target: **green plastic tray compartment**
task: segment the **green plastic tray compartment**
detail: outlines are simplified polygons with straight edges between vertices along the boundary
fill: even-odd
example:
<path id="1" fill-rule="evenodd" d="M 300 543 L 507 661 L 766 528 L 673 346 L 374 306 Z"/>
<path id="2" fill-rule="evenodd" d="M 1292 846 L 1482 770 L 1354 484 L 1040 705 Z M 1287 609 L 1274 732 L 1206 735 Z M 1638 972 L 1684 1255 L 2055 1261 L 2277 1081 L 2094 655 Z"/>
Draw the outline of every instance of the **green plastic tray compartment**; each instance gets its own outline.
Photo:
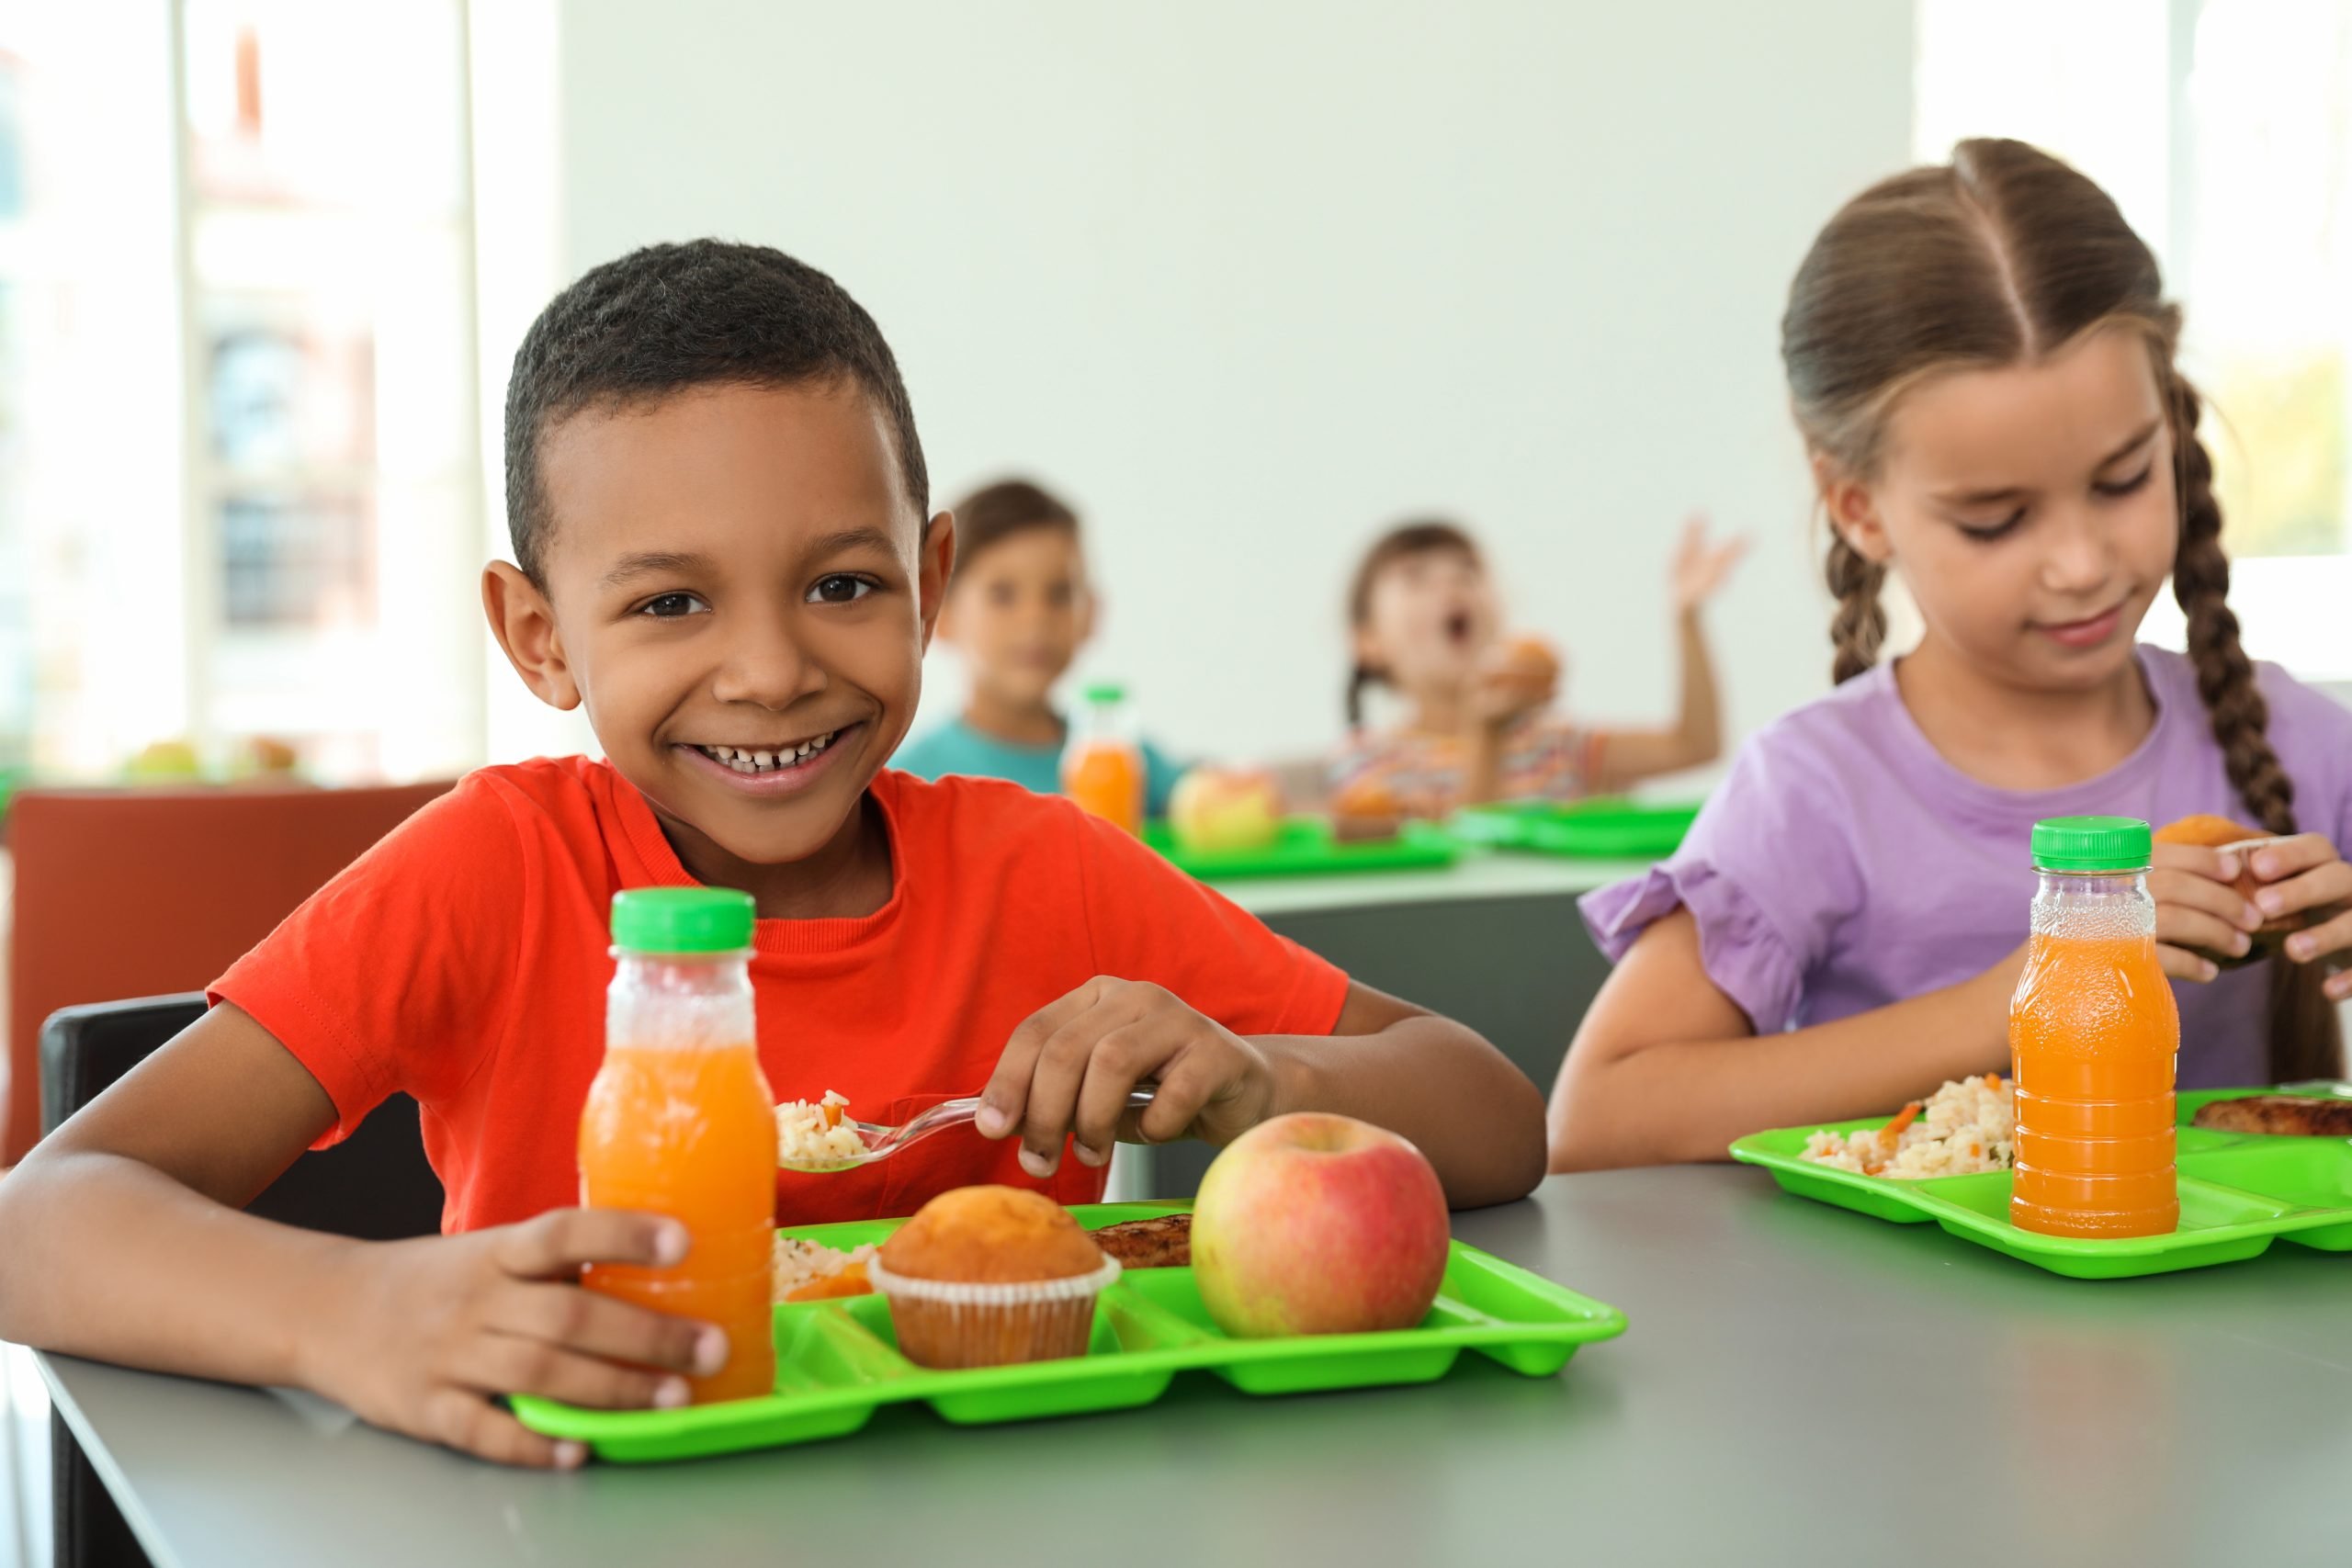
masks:
<path id="1" fill-rule="evenodd" d="M 1598 798 L 1573 802 L 1507 802 L 1466 807 L 1455 813 L 1449 825 L 1459 839 L 1493 847 L 1577 857 L 1611 859 L 1660 859 L 1678 850 L 1700 811 L 1698 805 L 1642 805 L 1618 798 Z"/>
<path id="2" fill-rule="evenodd" d="M 1459 859 L 1459 846 L 1444 829 L 1431 822 L 1406 821 L 1393 839 L 1341 842 L 1334 838 L 1329 824 L 1321 818 L 1299 817 L 1284 819 L 1273 844 L 1248 851 L 1193 852 L 1179 847 L 1169 824 L 1159 819 L 1146 824 L 1144 841 L 1189 874 L 1204 880 L 1240 877 L 1320 875 L 1340 873 L 1443 868 Z"/>
<path id="3" fill-rule="evenodd" d="M 1804 1161 L 1800 1156 L 1811 1133 L 1822 1130 L 1849 1134 L 1879 1128 L 1888 1118 L 1775 1130 L 1743 1138 L 1730 1147 L 1733 1158 L 1768 1169 L 1783 1190 L 1898 1224 L 1935 1223 L 1948 1233 L 2063 1275 L 2087 1280 L 2134 1277 L 2242 1260 L 2262 1254 L 2278 1237 L 2320 1250 L 2352 1250 L 2352 1141 L 2233 1134 L 2181 1126 L 2177 1153 L 2181 1214 L 2179 1229 L 2164 1235 L 2115 1239 L 2048 1236 L 2019 1229 L 2008 1222 L 2011 1174 L 2004 1171 L 1914 1180 L 1868 1176 Z M 2184 1124 L 2201 1103 L 2266 1090 L 2234 1089 L 2183 1095 L 2178 1112 Z"/>
<path id="4" fill-rule="evenodd" d="M 1439 1297 L 1421 1326 L 1390 1333 L 1245 1340 L 1227 1337 L 1208 1319 L 1190 1269 L 1130 1269 L 1099 1299 L 1089 1351 L 1084 1357 L 1006 1367 L 941 1372 L 916 1366 L 898 1353 L 887 1302 L 879 1295 L 778 1306 L 773 1323 L 778 1362 L 776 1392 L 767 1396 L 674 1411 L 599 1411 L 520 1395 L 512 1402 L 517 1416 L 535 1431 L 587 1443 L 600 1459 L 626 1462 L 674 1460 L 845 1436 L 861 1428 L 882 1404 L 921 1402 L 952 1424 L 978 1425 L 1130 1408 L 1154 1403 L 1180 1373 L 1204 1371 L 1248 1393 L 1270 1395 L 1431 1382 L 1443 1376 L 1468 1349 L 1530 1378 L 1556 1374 L 1581 1345 L 1623 1332 L 1623 1314 L 1455 1241 Z M 799 1228 L 786 1233 L 844 1249 L 883 1239 L 903 1221 L 884 1221 Z M 1077 1206 L 1072 1212 L 1088 1228 L 1185 1211 L 1182 1203 Z"/>

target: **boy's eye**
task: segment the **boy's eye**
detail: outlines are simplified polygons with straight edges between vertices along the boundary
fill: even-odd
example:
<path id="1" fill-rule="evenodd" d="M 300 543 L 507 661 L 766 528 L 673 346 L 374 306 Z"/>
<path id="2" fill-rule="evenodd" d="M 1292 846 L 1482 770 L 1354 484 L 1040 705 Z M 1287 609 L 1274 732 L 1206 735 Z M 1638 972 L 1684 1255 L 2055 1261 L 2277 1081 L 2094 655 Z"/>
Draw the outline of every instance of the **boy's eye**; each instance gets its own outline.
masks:
<path id="1" fill-rule="evenodd" d="M 2121 480 L 2094 482 L 2093 489 L 2098 494 L 2110 498 L 2127 496 L 2143 488 L 2152 478 L 2154 465 L 2152 459 L 2136 474 Z"/>
<path id="2" fill-rule="evenodd" d="M 1015 603 L 1015 591 L 1012 583 L 1002 581 L 989 583 L 988 592 L 989 604 L 1000 608 L 1009 608 Z"/>
<path id="3" fill-rule="evenodd" d="M 1990 543 L 2008 535 L 2025 519 L 2025 510 L 2021 507 L 2004 519 L 1989 524 L 1958 523 L 1959 530 L 1972 540 L 1981 543 Z"/>
<path id="4" fill-rule="evenodd" d="M 694 614 L 698 607 L 705 607 L 697 595 L 683 592 L 672 592 L 656 596 L 640 606 L 639 613 L 655 618 L 676 618 Z"/>
<path id="5" fill-rule="evenodd" d="M 861 599 L 873 590 L 874 584 L 865 579 L 847 574 L 832 574 L 820 579 L 811 586 L 808 602 L 820 604 L 846 604 Z"/>

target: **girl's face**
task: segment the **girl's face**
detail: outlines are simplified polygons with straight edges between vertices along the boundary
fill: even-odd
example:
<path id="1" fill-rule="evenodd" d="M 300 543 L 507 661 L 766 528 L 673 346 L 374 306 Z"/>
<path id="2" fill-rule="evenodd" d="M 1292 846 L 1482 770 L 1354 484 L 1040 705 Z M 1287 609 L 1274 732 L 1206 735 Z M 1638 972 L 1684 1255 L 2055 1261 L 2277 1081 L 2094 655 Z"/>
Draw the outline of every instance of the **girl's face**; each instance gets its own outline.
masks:
<path id="1" fill-rule="evenodd" d="M 1457 690 L 1470 682 L 1483 655 L 1501 633 L 1501 608 L 1487 573 L 1475 558 L 1460 549 L 1442 547 L 1417 551 L 1389 563 L 1373 579 L 1363 622 L 1353 631 L 1357 661 L 1380 674 L 1391 687 L 1405 696 Z"/>
<path id="2" fill-rule="evenodd" d="M 2040 364 L 1939 375 L 1904 395 L 1891 414 L 1880 472 L 1866 480 L 1844 475 L 1820 456 L 1815 468 L 1833 523 L 1868 559 L 1898 566 L 1919 608 L 1928 636 L 1988 680 L 2031 692 L 2093 690 L 2128 666 L 2138 626 L 2172 568 L 2178 535 L 2173 441 L 2147 343 L 2130 328 L 2102 329 Z"/>

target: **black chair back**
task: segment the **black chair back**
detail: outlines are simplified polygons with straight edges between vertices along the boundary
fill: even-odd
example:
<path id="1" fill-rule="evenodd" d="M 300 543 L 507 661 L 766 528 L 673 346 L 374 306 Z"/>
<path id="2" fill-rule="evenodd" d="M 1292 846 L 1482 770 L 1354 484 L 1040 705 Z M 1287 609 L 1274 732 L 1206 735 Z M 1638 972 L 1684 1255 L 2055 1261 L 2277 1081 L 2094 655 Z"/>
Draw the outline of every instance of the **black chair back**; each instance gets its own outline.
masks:
<path id="1" fill-rule="evenodd" d="M 394 1096 L 368 1115 L 348 1139 L 328 1150 L 306 1152 L 246 1208 L 251 1213 L 298 1226 L 369 1240 L 395 1240 L 438 1232 L 445 1193 L 422 1148 L 416 1102 L 405 1096 Z M 203 1014 L 205 998 L 194 993 L 67 1008 L 49 1016 L 40 1037 L 42 1131 L 45 1135 Z M 57 1568 L 147 1564 L 148 1559 L 62 1417 L 51 1413 L 54 1558 Z"/>

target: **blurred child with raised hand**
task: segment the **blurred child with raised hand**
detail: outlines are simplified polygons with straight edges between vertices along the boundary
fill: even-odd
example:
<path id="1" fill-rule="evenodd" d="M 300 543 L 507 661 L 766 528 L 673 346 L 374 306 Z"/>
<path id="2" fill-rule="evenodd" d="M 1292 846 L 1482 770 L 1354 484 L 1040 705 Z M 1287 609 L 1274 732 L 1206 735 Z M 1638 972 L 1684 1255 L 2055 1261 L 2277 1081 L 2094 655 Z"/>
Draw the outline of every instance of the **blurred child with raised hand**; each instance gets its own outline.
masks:
<path id="1" fill-rule="evenodd" d="M 1008 779 L 1042 795 L 1061 791 L 1060 766 L 1070 724 L 1052 702 L 1054 690 L 1092 633 L 1099 602 L 1089 577 L 1079 518 L 1072 508 L 1032 481 L 1010 479 L 980 489 L 953 506 L 958 548 L 938 626 L 938 637 L 961 655 L 970 688 L 962 714 L 912 739 L 893 759 L 893 765 L 927 780 L 955 774 Z M 1148 741 L 1142 742 L 1148 814 L 1162 815 L 1181 770 Z"/>
<path id="2" fill-rule="evenodd" d="M 1438 520 L 1404 524 L 1377 539 L 1357 569 L 1347 597 L 1354 662 L 1345 705 L 1351 734 L 1330 761 L 1329 783 L 1334 799 L 1378 791 L 1409 815 L 1440 817 L 1458 807 L 1500 800 L 1566 800 L 1621 791 L 1648 778 L 1702 765 L 1720 754 L 1717 684 L 1700 615 L 1744 552 L 1745 541 L 1710 542 L 1702 518 L 1688 522 L 1674 554 L 1669 576 L 1680 670 L 1679 713 L 1671 727 L 1655 730 L 1585 728 L 1550 713 L 1561 679 L 1561 660 L 1540 637 L 1506 638 L 1500 595 L 1476 543 L 1457 525 Z M 1404 724 L 1389 730 L 1365 728 L 1362 705 L 1365 687 L 1387 686 L 1410 706 Z"/>
<path id="3" fill-rule="evenodd" d="M 707 241 L 646 248 L 586 273 L 547 307 L 517 353 L 507 407 L 508 509 L 516 563 L 492 562 L 481 583 L 492 628 L 522 681 L 555 707 L 583 706 L 605 754 L 482 768 L 388 836 L 212 985 L 212 1010 L 51 1134 L 0 1183 L 0 1338 L 194 1375 L 314 1388 L 379 1425 L 515 1463 L 579 1464 L 584 1451 L 525 1429 L 494 1396 L 525 1393 L 613 1409 L 677 1405 L 731 1354 L 722 1330 L 582 1289 L 582 1266 L 674 1267 L 692 1241 L 673 1217 L 578 1207 L 581 1112 L 604 1053 L 611 900 L 623 888 L 717 886 L 748 892 L 757 915 L 748 964 L 764 1075 L 788 1099 L 839 1089 L 864 1116 L 898 1124 L 945 1097 L 980 1095 L 976 1129 L 840 1175 L 778 1177 L 777 1206 L 793 1223 L 907 1214 L 943 1189 L 991 1180 L 1042 1190 L 1064 1203 L 1098 1199 L 1116 1139 L 1231 1138 L 1295 1108 L 1350 1113 L 1412 1138 L 1459 1205 L 1520 1197 L 1542 1174 L 1542 1100 L 1527 1079 L 1472 1031 L 1357 984 L 1073 805 L 989 780 L 919 781 L 883 767 L 907 729 L 956 543 L 952 517 L 930 514 L 923 454 L 897 362 L 874 322 L 831 279 L 771 249 Z M 237 1212 L 306 1148 L 340 1140 L 391 1092 L 418 1100 L 424 1144 L 447 1193 L 444 1236 L 377 1244 L 289 1228 Z M 1125 1109 L 1139 1082 L 1158 1086 L 1147 1110 Z"/>
<path id="4" fill-rule="evenodd" d="M 1868 1117 L 2009 1062 L 2008 1011 L 2024 960 L 2035 881 L 2028 847 L 2038 818 L 2098 813 L 2163 824 L 2194 815 L 2233 818 L 2285 840 L 2248 853 L 2159 842 L 2151 876 L 2157 950 L 2178 999 L 2182 1089 L 2334 1077 L 2343 1066 L 2333 1004 L 2352 996 L 2352 871 L 2337 853 L 2352 826 L 2352 712 L 2243 651 L 2197 391 L 2177 364 L 2181 310 L 2165 297 L 2156 260 L 2103 191 L 2076 170 L 2019 141 L 1970 141 L 1948 163 L 1892 176 L 1852 199 L 1819 234 L 1792 283 L 1781 336 L 1792 407 L 1829 523 L 1836 690 L 1752 737 L 1678 853 L 1645 876 L 1590 895 L 1583 908 L 1597 942 L 1617 964 L 1568 1051 L 1551 1105 L 1554 1168 L 1723 1157 L 1731 1140 L 1761 1128 Z M 1882 585 L 1899 568 L 1925 624 L 1917 649 L 1882 664 Z M 2186 656 L 2136 642 L 2143 618 L 2167 581 L 2188 620 Z M 2312 916 L 2278 956 L 2233 966 L 2267 919 Z"/>

